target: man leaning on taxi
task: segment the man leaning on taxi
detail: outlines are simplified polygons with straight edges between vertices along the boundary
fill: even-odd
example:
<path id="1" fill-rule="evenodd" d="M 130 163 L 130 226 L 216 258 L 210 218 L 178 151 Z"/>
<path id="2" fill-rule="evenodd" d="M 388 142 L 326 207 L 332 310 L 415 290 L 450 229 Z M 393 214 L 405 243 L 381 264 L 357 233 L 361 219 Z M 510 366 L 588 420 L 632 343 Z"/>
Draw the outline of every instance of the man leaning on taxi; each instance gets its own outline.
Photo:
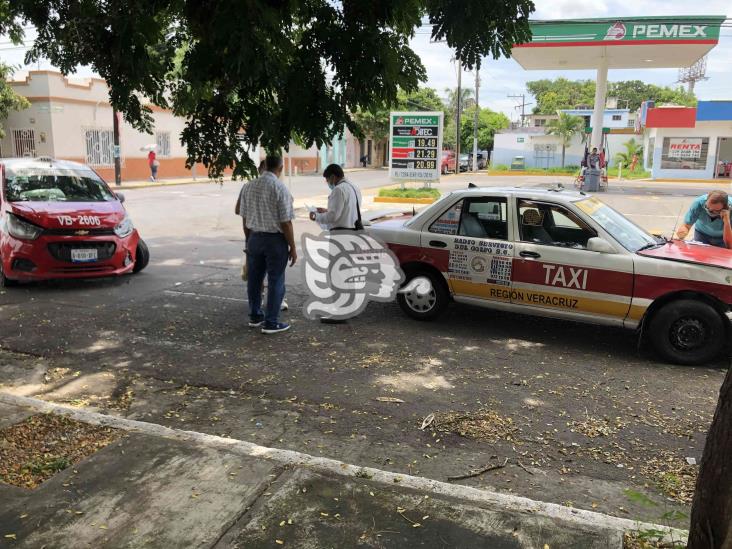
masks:
<path id="1" fill-rule="evenodd" d="M 677 231 L 677 238 L 685 239 L 693 225 L 694 228 L 694 241 L 714 246 L 732 249 L 732 227 L 730 219 L 730 200 L 728 194 L 724 191 L 716 190 L 699 197 L 694 201 L 687 212 L 683 223 Z"/>

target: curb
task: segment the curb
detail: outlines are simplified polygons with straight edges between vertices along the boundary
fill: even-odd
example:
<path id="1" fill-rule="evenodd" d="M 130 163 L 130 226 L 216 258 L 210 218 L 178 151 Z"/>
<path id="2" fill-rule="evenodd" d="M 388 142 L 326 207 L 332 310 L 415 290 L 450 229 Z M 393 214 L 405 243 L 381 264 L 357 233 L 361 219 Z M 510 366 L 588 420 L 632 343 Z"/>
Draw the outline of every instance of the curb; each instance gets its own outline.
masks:
<path id="1" fill-rule="evenodd" d="M 143 189 L 187 185 L 209 183 L 218 184 L 218 181 L 213 180 L 206 178 L 207 179 L 202 179 L 196 180 L 192 180 L 173 182 L 159 182 L 141 185 L 125 185 L 124 183 L 120 186 L 110 185 L 110 189 L 115 190 L 125 191 Z M 223 183 L 230 183 L 235 182 L 230 180 L 224 180 Z"/>
<path id="2" fill-rule="evenodd" d="M 0 392 L 0 402 L 10 405 L 32 408 L 40 412 L 62 414 L 84 422 L 184 441 L 188 441 L 205 446 L 229 451 L 235 454 L 275 461 L 283 465 L 306 467 L 315 471 L 343 477 L 361 477 L 365 474 L 370 475 L 372 481 L 391 486 L 395 485 L 460 499 L 478 504 L 494 505 L 504 511 L 526 514 L 540 514 L 552 519 L 556 519 L 588 527 L 613 529 L 622 532 L 655 529 L 680 539 L 686 539 L 688 532 L 663 526 L 610 516 L 592 511 L 570 508 L 557 504 L 538 501 L 519 496 L 510 495 L 404 474 L 399 474 L 368 467 L 357 466 L 333 459 L 318 457 L 295 451 L 265 447 L 249 442 L 196 432 L 170 428 L 157 424 L 105 415 L 28 397 L 24 397 Z"/>

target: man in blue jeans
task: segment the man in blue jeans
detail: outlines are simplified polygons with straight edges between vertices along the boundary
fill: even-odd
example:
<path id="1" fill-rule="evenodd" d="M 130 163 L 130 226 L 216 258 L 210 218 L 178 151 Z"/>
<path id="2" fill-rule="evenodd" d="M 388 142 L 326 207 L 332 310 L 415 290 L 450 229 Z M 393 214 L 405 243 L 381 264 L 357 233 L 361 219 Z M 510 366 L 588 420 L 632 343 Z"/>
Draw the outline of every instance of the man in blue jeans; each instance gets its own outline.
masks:
<path id="1" fill-rule="evenodd" d="M 249 327 L 260 327 L 263 334 L 272 334 L 287 331 L 291 325 L 279 321 L 279 312 L 285 292 L 285 271 L 289 258 L 290 266 L 295 264 L 297 258 L 292 220 L 294 219 L 293 199 L 289 191 L 279 178 L 283 168 L 282 158 L 278 156 L 267 156 L 265 160 L 264 172 L 256 179 L 245 185 L 241 192 L 240 213 L 243 219 L 246 242 L 248 275 L 247 288 L 250 313 Z M 262 291 L 265 274 L 268 281 L 268 291 L 266 312 L 261 311 Z"/>
<path id="2" fill-rule="evenodd" d="M 732 248 L 732 227 L 730 227 L 730 204 L 728 194 L 724 191 L 716 190 L 699 197 L 694 201 L 687 212 L 683 223 L 677 231 L 677 237 L 683 239 L 687 236 L 692 226 L 694 227 L 694 241 L 723 248 Z"/>

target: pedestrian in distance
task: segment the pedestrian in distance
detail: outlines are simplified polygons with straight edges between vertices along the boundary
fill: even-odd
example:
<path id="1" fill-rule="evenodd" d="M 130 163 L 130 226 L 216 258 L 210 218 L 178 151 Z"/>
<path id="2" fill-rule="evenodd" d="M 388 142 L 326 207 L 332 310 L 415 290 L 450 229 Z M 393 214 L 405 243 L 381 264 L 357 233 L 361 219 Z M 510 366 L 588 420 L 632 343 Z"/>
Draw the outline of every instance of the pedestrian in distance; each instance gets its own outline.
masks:
<path id="1" fill-rule="evenodd" d="M 154 182 L 157 181 L 157 177 L 159 166 L 159 162 L 157 159 L 156 154 L 154 150 L 150 150 L 148 154 L 148 163 L 151 171 L 151 175 L 150 180 Z"/>
<path id="2" fill-rule="evenodd" d="M 693 241 L 714 246 L 732 249 L 732 227 L 730 223 L 730 197 L 725 191 L 714 190 L 695 199 L 685 215 L 684 222 L 677 231 L 676 236 L 680 239 L 685 239 L 693 225 L 694 229 Z"/>
<path id="3" fill-rule="evenodd" d="M 250 315 L 249 326 L 253 328 L 260 328 L 263 334 L 273 334 L 290 330 L 290 324 L 279 321 L 280 308 L 285 292 L 285 272 L 289 258 L 290 267 L 295 264 L 297 257 L 292 219 L 294 219 L 293 198 L 286 186 L 279 178 L 283 169 L 283 162 L 281 156 L 267 156 L 265 160 L 265 170 L 258 178 L 244 185 L 241 193 L 240 210 L 243 220 L 245 234 L 248 271 L 247 289 Z M 262 310 L 262 289 L 266 275 L 268 287 L 266 312 Z"/>

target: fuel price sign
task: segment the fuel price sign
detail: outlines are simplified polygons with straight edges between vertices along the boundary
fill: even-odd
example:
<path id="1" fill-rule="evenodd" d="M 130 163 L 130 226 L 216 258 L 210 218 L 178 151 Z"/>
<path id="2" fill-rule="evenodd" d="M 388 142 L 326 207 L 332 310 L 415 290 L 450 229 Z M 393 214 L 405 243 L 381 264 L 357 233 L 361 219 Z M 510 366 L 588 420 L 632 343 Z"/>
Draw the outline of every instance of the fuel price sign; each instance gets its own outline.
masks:
<path id="1" fill-rule="evenodd" d="M 390 116 L 390 178 L 396 180 L 424 181 L 429 182 L 439 180 L 442 142 L 442 122 L 443 112 L 392 112 Z"/>

